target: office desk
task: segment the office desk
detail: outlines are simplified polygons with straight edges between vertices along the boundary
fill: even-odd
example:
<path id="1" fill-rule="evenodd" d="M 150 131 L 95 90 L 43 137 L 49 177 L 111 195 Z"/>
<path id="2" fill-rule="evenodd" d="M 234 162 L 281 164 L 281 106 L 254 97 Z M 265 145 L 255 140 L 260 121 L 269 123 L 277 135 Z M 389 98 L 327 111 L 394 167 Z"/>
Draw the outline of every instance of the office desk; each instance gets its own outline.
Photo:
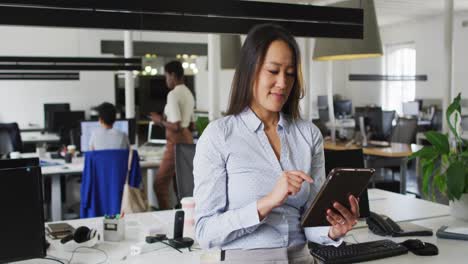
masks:
<path id="1" fill-rule="evenodd" d="M 61 197 L 60 176 L 63 175 L 67 176 L 72 175 L 81 175 L 84 167 L 84 157 L 74 158 L 72 163 L 66 164 L 64 160 L 59 159 L 55 160 L 49 159 L 42 159 L 46 161 L 56 163 L 60 163 L 60 165 L 48 166 L 41 167 L 42 175 L 51 177 L 51 215 L 52 221 L 58 221 L 62 219 L 62 206 Z M 142 169 L 147 169 L 147 192 L 150 205 L 155 205 L 155 195 L 153 189 L 153 185 L 155 172 L 154 170 L 160 167 L 161 157 L 144 157 L 144 160 L 139 162 Z M 37 153 L 23 153 L 20 155 L 24 158 L 33 157 L 37 157 Z"/>
<path id="2" fill-rule="evenodd" d="M 449 224 L 451 226 L 468 227 L 468 222 L 464 222 L 457 220 L 449 216 L 416 221 L 412 221 L 411 223 L 419 225 L 433 229 L 434 233 L 433 237 L 413 237 L 389 238 L 394 241 L 399 242 L 414 238 L 434 244 L 439 248 L 439 255 L 435 256 L 418 256 L 410 252 L 405 255 L 384 259 L 374 261 L 365 263 L 412 264 L 418 263 L 431 264 L 443 264 L 447 263 L 454 264 L 458 264 L 467 263 L 467 257 L 468 241 L 441 239 L 436 237 L 435 233 L 440 226 Z M 352 243 L 370 241 L 385 239 L 383 237 L 375 235 L 367 229 L 355 229 L 350 232 L 356 240 L 349 237 L 345 240 Z"/>
<path id="3" fill-rule="evenodd" d="M 155 232 L 165 233 L 169 237 L 173 237 L 174 210 L 163 211 L 130 215 L 126 215 L 126 239 L 121 242 L 102 242 L 96 247 L 105 251 L 109 256 L 107 263 L 130 263 L 134 264 L 157 263 L 202 263 L 201 259 L 208 251 L 196 250 L 189 252 L 184 249 L 182 254 L 170 248 L 161 246 L 161 249 L 138 256 L 129 256 L 130 246 L 142 241 L 148 229 L 155 228 Z M 468 226 L 468 223 L 456 221 L 449 216 L 445 216 L 448 212 L 448 206 L 433 203 L 407 196 L 376 189 L 370 189 L 369 193 L 371 209 L 379 213 L 385 213 L 398 222 L 407 221 L 431 228 L 435 230 L 445 223 L 461 226 Z M 433 257 L 424 257 L 416 256 L 411 253 L 401 256 L 374 261 L 368 263 L 419 263 L 424 261 L 425 264 L 440 263 L 466 263 L 465 251 L 468 247 L 468 241 L 445 240 L 434 237 L 419 237 L 424 241 L 435 243 L 439 247 L 440 255 Z M 84 250 L 75 254 L 73 260 L 80 263 L 98 263 L 104 260 L 103 254 L 97 251 Z M 363 242 L 383 239 L 383 237 L 374 235 L 366 228 L 356 228 L 349 233 L 359 242 Z M 102 233 L 102 217 L 67 221 L 75 227 L 82 225 L 97 229 Z M 69 260 L 72 253 L 61 251 L 59 241 L 52 241 L 47 255 Z M 26 264 L 41 263 L 52 263 L 46 260 L 31 260 L 17 263 Z M 193 237 L 193 233 L 185 229 L 184 236 Z M 402 241 L 408 239 L 408 238 L 390 238 L 396 241 Z M 356 242 L 349 235 L 345 241 Z M 194 249 L 199 247 L 195 244 Z M 419 221 L 416 220 L 427 218 Z"/>
<path id="4" fill-rule="evenodd" d="M 25 143 L 37 143 L 35 144 L 42 143 L 55 143 L 60 141 L 60 137 L 57 134 L 53 133 L 46 133 L 42 134 L 41 132 L 21 132 L 21 138 L 24 144 Z"/>
<path id="5" fill-rule="evenodd" d="M 400 193 L 406 193 L 406 185 L 407 163 L 407 159 L 412 153 L 417 151 L 422 148 L 422 146 L 414 144 L 409 145 L 400 143 L 391 143 L 391 147 L 366 147 L 362 148 L 364 155 L 372 156 L 382 158 L 399 160 L 400 164 L 400 174 L 401 176 Z M 324 149 L 329 150 L 339 150 L 358 149 L 362 147 L 353 144 L 347 144 L 343 142 L 338 142 L 334 143 L 330 141 L 326 140 L 324 143 Z"/>

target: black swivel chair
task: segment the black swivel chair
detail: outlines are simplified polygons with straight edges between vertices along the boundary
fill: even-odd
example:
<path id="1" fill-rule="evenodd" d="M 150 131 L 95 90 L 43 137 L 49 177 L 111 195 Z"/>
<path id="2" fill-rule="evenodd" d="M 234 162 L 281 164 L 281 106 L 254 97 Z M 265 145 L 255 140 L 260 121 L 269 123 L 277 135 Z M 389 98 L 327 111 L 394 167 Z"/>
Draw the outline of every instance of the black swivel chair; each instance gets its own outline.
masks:
<path id="1" fill-rule="evenodd" d="M 195 153 L 196 144 L 176 144 L 175 149 L 175 164 L 176 178 L 177 194 L 176 194 L 178 201 L 177 203 L 180 204 L 181 199 L 184 197 L 189 197 L 193 196 L 194 183 L 193 170 L 193 161 Z"/>
<path id="2" fill-rule="evenodd" d="M 415 143 L 416 136 L 418 124 L 417 123 L 417 118 L 405 118 L 399 117 L 401 118 L 398 118 L 397 124 L 391 135 L 391 142 L 410 144 Z"/>
<path id="3" fill-rule="evenodd" d="M 395 119 L 396 111 L 392 110 L 394 111 L 382 111 L 382 119 L 383 137 L 388 140 L 389 140 L 392 134 L 393 128 L 393 120 Z"/>
<path id="4" fill-rule="evenodd" d="M 378 188 L 398 193 L 400 192 L 400 182 L 394 179 L 394 173 L 400 170 L 400 165 L 401 161 L 397 158 L 389 158 L 371 157 L 366 160 L 367 162 L 367 166 L 372 168 L 391 169 L 392 173 L 392 181 L 376 181 L 375 186 Z M 415 141 L 417 130 L 417 118 L 407 118 L 399 117 L 397 123 L 396 127 L 393 129 L 390 141 L 394 143 L 398 143 L 409 144 L 415 143 Z"/>
<path id="5" fill-rule="evenodd" d="M 364 159 L 362 149 L 355 149 L 353 150 L 342 150 L 338 151 L 330 150 L 324 150 L 325 162 L 325 170 L 327 175 L 332 169 L 337 168 L 364 168 Z M 367 217 L 370 215 L 369 210 L 369 205 L 367 188 L 361 196 L 359 204 L 360 208 L 360 217 Z"/>
<path id="6" fill-rule="evenodd" d="M 434 115 L 432 116 L 431 123 L 431 129 L 435 131 L 440 131 L 442 130 L 442 126 L 443 112 L 442 110 L 437 109 L 434 111 Z"/>
<path id="7" fill-rule="evenodd" d="M 15 151 L 22 152 L 23 150 L 23 145 L 20 132 L 19 127 L 17 123 L 1 123 L 0 126 L 0 155 L 5 155 L 10 153 L 11 152 Z"/>

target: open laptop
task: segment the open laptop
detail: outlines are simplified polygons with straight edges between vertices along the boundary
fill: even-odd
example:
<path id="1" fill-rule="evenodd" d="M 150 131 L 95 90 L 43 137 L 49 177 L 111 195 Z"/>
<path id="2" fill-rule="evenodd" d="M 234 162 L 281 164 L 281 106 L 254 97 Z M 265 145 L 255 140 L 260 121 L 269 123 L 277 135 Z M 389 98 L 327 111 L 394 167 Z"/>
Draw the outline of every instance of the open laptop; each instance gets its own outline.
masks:
<path id="1" fill-rule="evenodd" d="M 154 124 L 154 122 L 150 122 L 148 126 L 148 136 L 147 143 L 144 145 L 155 146 L 162 146 L 166 145 L 167 141 L 166 140 L 166 131 L 164 127 L 157 125 Z"/>

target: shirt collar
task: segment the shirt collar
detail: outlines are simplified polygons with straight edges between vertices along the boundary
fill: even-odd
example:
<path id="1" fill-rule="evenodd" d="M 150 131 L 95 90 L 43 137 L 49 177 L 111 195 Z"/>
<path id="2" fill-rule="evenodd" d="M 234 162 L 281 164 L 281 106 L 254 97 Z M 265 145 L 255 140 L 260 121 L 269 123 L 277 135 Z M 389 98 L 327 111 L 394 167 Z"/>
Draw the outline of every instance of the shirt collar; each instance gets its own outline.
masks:
<path id="1" fill-rule="evenodd" d="M 245 123 L 247 125 L 248 129 L 254 132 L 256 132 L 263 124 L 256 114 L 252 111 L 250 107 L 246 107 L 240 115 L 242 119 Z M 289 126 L 289 122 L 286 115 L 284 113 L 280 112 L 280 116 L 279 121 L 278 123 L 279 127 L 284 128 L 288 133 Z"/>
<path id="2" fill-rule="evenodd" d="M 176 85 L 173 90 L 174 90 L 180 87 L 185 87 L 185 84 L 178 84 L 180 85 Z"/>

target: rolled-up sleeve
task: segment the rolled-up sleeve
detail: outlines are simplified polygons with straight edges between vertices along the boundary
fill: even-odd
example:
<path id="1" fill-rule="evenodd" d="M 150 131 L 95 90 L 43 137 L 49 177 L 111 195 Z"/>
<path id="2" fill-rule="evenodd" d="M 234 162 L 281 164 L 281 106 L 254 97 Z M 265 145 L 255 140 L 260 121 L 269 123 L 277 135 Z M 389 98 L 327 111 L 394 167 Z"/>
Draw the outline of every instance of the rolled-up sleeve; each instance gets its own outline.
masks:
<path id="1" fill-rule="evenodd" d="M 208 126 L 197 143 L 196 152 L 194 159 L 194 197 L 196 202 L 195 215 L 196 225 L 195 223 L 196 238 L 201 247 L 205 248 L 221 247 L 225 244 L 253 231 L 262 223 L 259 219 L 256 201 L 251 202 L 243 207 L 227 210 L 228 205 L 227 190 L 227 180 L 226 163 L 228 156 L 224 139 L 224 131 L 220 123 L 215 121 Z"/>
<path id="2" fill-rule="evenodd" d="M 314 194 L 310 196 L 305 208 L 309 208 L 313 201 L 326 179 L 325 172 L 325 162 L 324 155 L 323 138 L 318 128 L 312 125 L 312 163 L 311 174 L 315 181 L 311 185 L 311 189 Z M 328 225 L 323 227 L 310 227 L 304 228 L 304 232 L 307 240 L 320 244 L 327 245 L 331 245 L 338 246 L 342 243 L 343 239 L 342 238 L 336 241 L 329 238 L 328 233 L 330 228 Z"/>

